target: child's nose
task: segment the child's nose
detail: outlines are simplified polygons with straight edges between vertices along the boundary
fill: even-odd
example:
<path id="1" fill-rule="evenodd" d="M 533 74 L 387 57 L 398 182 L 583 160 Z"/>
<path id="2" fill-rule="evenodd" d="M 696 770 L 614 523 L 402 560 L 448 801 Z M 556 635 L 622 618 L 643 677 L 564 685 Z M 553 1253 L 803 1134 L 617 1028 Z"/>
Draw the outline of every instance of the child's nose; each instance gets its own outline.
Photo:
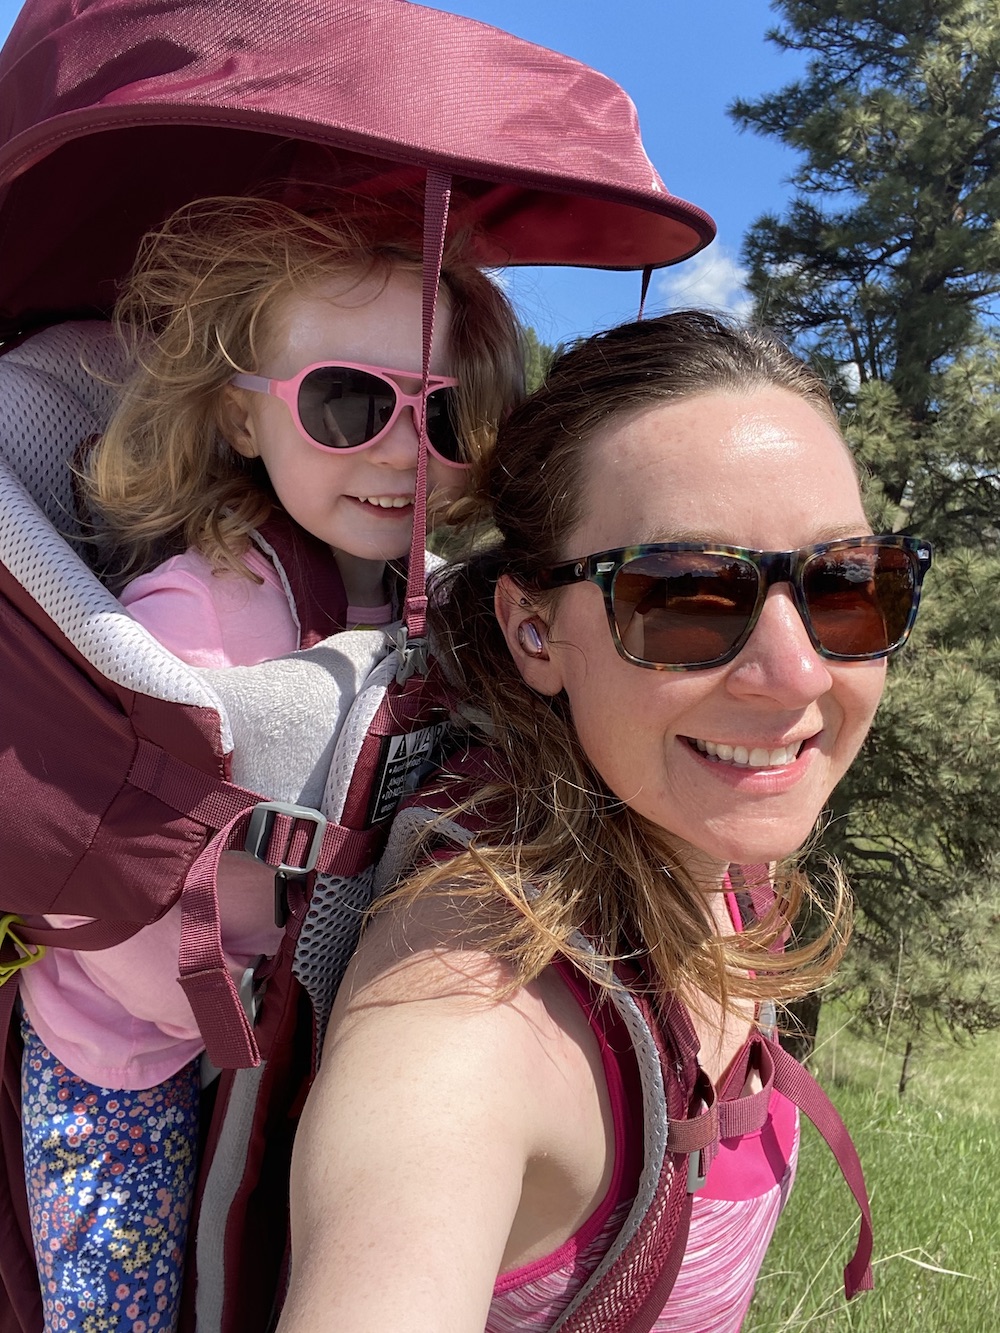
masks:
<path id="1" fill-rule="evenodd" d="M 374 460 L 385 466 L 400 469 L 415 469 L 419 446 L 418 421 L 419 403 L 404 403 L 389 428 L 371 447 Z"/>

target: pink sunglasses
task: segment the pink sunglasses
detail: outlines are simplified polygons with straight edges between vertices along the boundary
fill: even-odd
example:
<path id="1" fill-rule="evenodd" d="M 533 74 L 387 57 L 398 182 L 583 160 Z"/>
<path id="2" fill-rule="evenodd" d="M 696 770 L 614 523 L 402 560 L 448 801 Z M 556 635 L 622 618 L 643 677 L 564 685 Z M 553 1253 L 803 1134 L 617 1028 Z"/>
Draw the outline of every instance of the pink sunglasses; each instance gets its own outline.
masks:
<path id="1" fill-rule="evenodd" d="M 357 452 L 374 444 L 389 431 L 404 407 L 412 409 L 415 425 L 420 421 L 421 393 L 410 394 L 401 389 L 395 379 L 420 379 L 419 373 L 376 366 L 324 361 L 308 366 L 291 379 L 280 380 L 242 373 L 234 375 L 230 381 L 234 386 L 277 397 L 286 403 L 302 436 L 316 447 L 337 452 Z M 462 445 L 456 428 L 458 379 L 430 375 L 427 402 L 427 433 L 430 450 L 440 461 L 452 467 L 465 468 L 470 465 L 462 459 Z"/>

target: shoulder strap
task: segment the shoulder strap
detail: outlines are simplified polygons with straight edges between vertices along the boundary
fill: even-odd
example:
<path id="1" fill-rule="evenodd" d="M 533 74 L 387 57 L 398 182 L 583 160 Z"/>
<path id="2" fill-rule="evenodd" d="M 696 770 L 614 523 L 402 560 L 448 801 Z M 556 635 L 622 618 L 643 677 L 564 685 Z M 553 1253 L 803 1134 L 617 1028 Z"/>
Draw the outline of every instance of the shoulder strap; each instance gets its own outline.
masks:
<path id="1" fill-rule="evenodd" d="M 679 1271 L 687 1243 L 692 1201 L 686 1160 L 671 1142 L 670 1131 L 675 1123 L 683 1123 L 710 1093 L 696 1064 L 697 1040 L 682 1006 L 671 1008 L 669 1020 L 660 1022 L 647 998 L 623 976 L 626 985 L 611 994 L 631 1034 L 643 1086 L 644 1164 L 637 1197 L 618 1239 L 565 1313 L 552 1328 L 554 1333 L 649 1333 L 665 1307 Z M 648 1084 L 655 1073 L 659 1097 L 650 1097 Z M 651 1055 L 657 1068 L 649 1068 Z"/>

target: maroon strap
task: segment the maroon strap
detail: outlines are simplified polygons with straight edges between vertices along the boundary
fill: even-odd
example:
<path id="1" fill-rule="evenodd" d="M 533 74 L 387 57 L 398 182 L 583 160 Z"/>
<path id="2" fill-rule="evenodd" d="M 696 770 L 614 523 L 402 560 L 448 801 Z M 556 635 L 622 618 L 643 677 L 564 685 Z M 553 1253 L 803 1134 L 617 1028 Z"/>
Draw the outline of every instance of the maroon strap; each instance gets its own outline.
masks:
<path id="1" fill-rule="evenodd" d="M 451 177 L 440 170 L 428 168 L 425 188 L 423 243 L 422 359 L 423 393 L 419 435 L 420 439 L 415 487 L 413 522 L 404 611 L 404 621 L 407 639 L 418 640 L 424 637 L 427 601 L 425 571 L 427 468 L 426 398 L 434 324 L 451 193 Z"/>
<path id="2" fill-rule="evenodd" d="M 850 1136 L 839 1114 L 822 1089 L 803 1066 L 775 1042 L 770 1044 L 774 1061 L 774 1087 L 805 1113 L 828 1144 L 859 1207 L 861 1214 L 858 1242 L 853 1256 L 844 1269 L 845 1292 L 849 1299 L 859 1292 L 872 1289 L 873 1283 L 871 1264 L 873 1241 L 870 1207 L 861 1164 Z"/>
<path id="3" fill-rule="evenodd" d="M 763 919 L 773 908 L 775 896 L 768 863 L 731 865 L 729 869 L 730 884 L 736 894 L 745 893 L 753 910 L 753 916 L 758 920 Z"/>
<path id="4" fill-rule="evenodd" d="M 709 1080 L 705 1080 L 708 1098 L 703 1100 L 703 1109 L 687 1119 L 671 1121 L 668 1130 L 668 1150 L 686 1154 L 711 1148 L 721 1139 L 728 1139 L 759 1132 L 766 1122 L 775 1073 L 771 1044 L 759 1035 L 750 1038 L 734 1061 L 720 1095 L 716 1097 Z M 755 1070 L 760 1074 L 761 1088 L 754 1093 L 731 1098 L 725 1095 L 730 1086 L 744 1086 L 750 1073 Z"/>
<path id="5" fill-rule="evenodd" d="M 152 795 L 177 812 L 215 832 L 188 872 L 182 892 L 182 931 L 179 961 L 181 982 L 204 1037 L 209 1058 L 218 1067 L 247 1067 L 259 1063 L 259 1052 L 228 969 L 222 947 L 216 877 L 222 852 L 244 849 L 253 812 L 264 800 L 258 793 L 215 778 L 175 758 L 149 742 L 139 741 L 128 779 L 133 786 Z M 356 830 L 328 822 L 321 830 L 316 820 L 281 812 L 280 806 L 270 815 L 256 854 L 270 865 L 304 866 L 314 852 L 316 871 L 353 875 L 370 863 L 382 830 Z M 115 926 L 97 921 L 93 925 L 61 929 L 49 926 L 18 926 L 18 933 L 27 943 L 90 949 L 107 947 L 135 934 L 144 922 Z M 0 987 L 0 999 L 9 1013 L 15 987 L 9 984 Z"/>
<path id="6" fill-rule="evenodd" d="M 260 1054 L 253 1031 L 228 968 L 222 943 L 217 884 L 219 860 L 224 851 L 244 849 L 252 811 L 247 809 L 217 833 L 190 868 L 181 897 L 182 927 L 179 954 L 180 983 L 186 994 L 201 1031 L 209 1060 L 219 1068 L 244 1068 L 260 1064 Z M 352 830 L 329 823 L 323 833 L 317 869 L 328 872 L 336 864 L 337 874 L 352 875 L 371 860 L 377 832 Z M 266 857 L 267 864 L 294 863 L 303 865 L 304 852 L 316 826 L 276 814 Z"/>
<path id="7" fill-rule="evenodd" d="M 288 581 L 300 629 L 300 646 L 304 649 L 311 647 L 346 627 L 348 601 L 341 574 L 329 547 L 296 524 L 283 510 L 275 509 L 259 530 L 260 536 L 273 553 Z"/>

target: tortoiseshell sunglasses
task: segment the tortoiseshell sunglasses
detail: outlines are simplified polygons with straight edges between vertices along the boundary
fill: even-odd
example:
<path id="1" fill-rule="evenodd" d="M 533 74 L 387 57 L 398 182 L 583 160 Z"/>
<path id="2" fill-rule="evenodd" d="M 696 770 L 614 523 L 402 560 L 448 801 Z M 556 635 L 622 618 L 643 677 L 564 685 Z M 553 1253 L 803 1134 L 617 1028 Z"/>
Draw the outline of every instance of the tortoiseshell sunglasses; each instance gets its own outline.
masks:
<path id="1" fill-rule="evenodd" d="M 891 534 L 839 539 L 788 551 L 762 551 L 714 543 L 655 543 L 608 550 L 546 569 L 533 578 L 541 591 L 590 580 L 602 590 L 613 640 L 620 655 L 634 664 L 654 669 L 695 670 L 724 664 L 735 658 L 750 638 L 771 585 L 787 582 L 812 644 L 821 657 L 842 661 L 862 661 L 886 657 L 904 644 L 915 621 L 924 576 L 932 561 L 932 544 L 916 538 Z"/>

